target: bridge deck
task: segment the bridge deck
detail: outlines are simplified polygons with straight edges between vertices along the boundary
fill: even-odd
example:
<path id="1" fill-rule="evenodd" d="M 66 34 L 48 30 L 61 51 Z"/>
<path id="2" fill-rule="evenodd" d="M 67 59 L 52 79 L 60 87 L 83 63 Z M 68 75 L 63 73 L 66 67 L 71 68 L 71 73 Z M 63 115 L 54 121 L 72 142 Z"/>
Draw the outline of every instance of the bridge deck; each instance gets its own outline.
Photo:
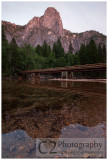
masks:
<path id="1" fill-rule="evenodd" d="M 24 71 L 20 72 L 23 74 L 28 73 L 53 73 L 66 71 L 70 72 L 68 71 L 72 72 L 81 71 L 89 71 L 102 70 L 106 70 L 106 63 L 99 63 L 95 64 L 90 64 L 82 65 L 68 66 L 63 67 L 49 68 L 43 69 L 29 70 Z"/>

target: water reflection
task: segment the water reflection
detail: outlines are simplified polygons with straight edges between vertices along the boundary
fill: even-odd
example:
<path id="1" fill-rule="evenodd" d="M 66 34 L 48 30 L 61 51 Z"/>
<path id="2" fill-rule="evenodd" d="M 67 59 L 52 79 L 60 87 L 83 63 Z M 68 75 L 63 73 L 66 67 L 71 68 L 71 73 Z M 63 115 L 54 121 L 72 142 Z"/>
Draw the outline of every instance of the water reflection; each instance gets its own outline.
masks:
<path id="1" fill-rule="evenodd" d="M 61 81 L 61 87 L 66 87 L 67 89 L 67 86 L 68 82 L 66 81 Z"/>
<path id="2" fill-rule="evenodd" d="M 79 138 L 88 137 L 95 138 L 93 137 L 100 138 L 105 137 L 106 132 L 105 129 L 106 115 L 105 84 L 99 84 L 81 83 L 73 83 L 75 82 L 70 83 L 66 82 L 66 87 L 61 88 L 61 82 L 55 82 L 39 81 L 35 81 L 35 85 L 29 85 L 30 80 L 25 82 L 19 82 L 21 83 L 15 82 L 3 82 L 3 91 L 2 96 L 3 94 L 2 107 L 2 129 L 3 135 L 2 139 L 3 145 L 3 157 L 10 157 L 8 158 L 17 157 L 24 157 L 22 158 L 30 157 L 35 158 L 35 138 L 58 138 L 62 137 L 69 138 Z M 83 94 L 79 93 L 78 91 L 83 92 Z M 74 94 L 73 90 L 76 91 Z"/>

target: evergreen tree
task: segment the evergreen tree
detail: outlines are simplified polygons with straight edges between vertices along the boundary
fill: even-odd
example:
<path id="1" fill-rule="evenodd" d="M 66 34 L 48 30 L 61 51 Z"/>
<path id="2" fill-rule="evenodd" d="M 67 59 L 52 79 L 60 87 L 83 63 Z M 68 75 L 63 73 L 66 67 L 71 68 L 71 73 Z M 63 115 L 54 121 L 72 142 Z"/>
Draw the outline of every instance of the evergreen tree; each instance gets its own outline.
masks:
<path id="1" fill-rule="evenodd" d="M 9 58 L 9 49 L 10 51 L 9 45 L 5 36 L 3 28 L 2 29 L 2 72 L 4 76 L 4 74 L 7 75 L 10 73 L 10 69 Z"/>
<path id="2" fill-rule="evenodd" d="M 5 42 L 3 41 L 7 42 L 6 35 L 5 37 L 4 27 L 2 27 L 2 42 Z"/>
<path id="3" fill-rule="evenodd" d="M 56 59 L 55 60 L 55 55 L 53 51 L 51 51 L 47 59 L 47 67 L 50 68 L 54 67 Z"/>
<path id="4" fill-rule="evenodd" d="M 98 48 L 98 52 L 99 62 L 103 62 L 103 51 L 100 43 L 99 42 Z"/>
<path id="5" fill-rule="evenodd" d="M 50 47 L 46 42 L 45 40 L 43 46 L 37 45 L 36 50 L 36 52 L 39 56 L 48 57 L 51 51 L 51 48 Z"/>
<path id="6" fill-rule="evenodd" d="M 55 44 L 54 42 L 53 49 L 54 54 L 55 52 L 55 57 L 58 58 L 62 57 L 63 55 L 64 57 L 64 50 L 61 43 L 60 39 L 59 38 Z"/>
<path id="7" fill-rule="evenodd" d="M 18 56 L 18 52 L 17 51 L 18 47 L 16 43 L 16 40 L 13 38 L 10 44 L 10 63 L 12 71 L 12 75 L 16 74 L 14 73 L 17 72 L 17 68 Z"/>
<path id="8" fill-rule="evenodd" d="M 72 54 L 74 49 L 73 50 L 72 43 L 70 41 L 69 48 L 68 52 Z"/>
<path id="9" fill-rule="evenodd" d="M 82 44 L 79 51 L 78 55 L 81 66 L 82 65 L 86 64 L 86 59 L 85 55 L 86 53 L 85 52 L 86 48 L 84 44 Z"/>
<path id="10" fill-rule="evenodd" d="M 103 61 L 102 62 L 106 63 L 106 47 L 107 46 L 103 45 L 103 50 L 102 48 L 103 52 Z"/>
<path id="11" fill-rule="evenodd" d="M 19 46 L 18 51 L 18 55 L 17 68 L 18 72 L 22 71 L 27 70 L 27 54 L 25 48 L 20 48 Z"/>
<path id="12" fill-rule="evenodd" d="M 39 45 L 38 44 L 36 48 L 36 52 L 39 56 L 43 56 L 43 54 L 42 47 Z"/>
<path id="13" fill-rule="evenodd" d="M 80 62 L 79 58 L 77 54 L 75 54 L 73 58 L 74 58 L 74 65 L 79 65 L 80 63 Z"/>
<path id="14" fill-rule="evenodd" d="M 55 55 L 56 58 L 58 56 L 56 56 L 58 52 L 57 49 L 57 45 L 54 41 L 53 47 L 53 51 Z"/>
<path id="15" fill-rule="evenodd" d="M 43 57 L 48 57 L 48 53 L 49 55 L 48 50 L 48 46 L 46 42 L 44 40 L 43 48 L 42 46 Z"/>
<path id="16" fill-rule="evenodd" d="M 84 64 L 92 64 L 100 62 L 99 61 L 98 53 L 95 41 L 92 39 L 91 39 L 89 43 L 86 47 L 85 55 L 86 57 L 86 63 Z"/>
<path id="17" fill-rule="evenodd" d="M 74 64 L 74 55 L 73 55 L 69 53 L 66 55 L 67 62 L 67 66 L 73 66 Z"/>

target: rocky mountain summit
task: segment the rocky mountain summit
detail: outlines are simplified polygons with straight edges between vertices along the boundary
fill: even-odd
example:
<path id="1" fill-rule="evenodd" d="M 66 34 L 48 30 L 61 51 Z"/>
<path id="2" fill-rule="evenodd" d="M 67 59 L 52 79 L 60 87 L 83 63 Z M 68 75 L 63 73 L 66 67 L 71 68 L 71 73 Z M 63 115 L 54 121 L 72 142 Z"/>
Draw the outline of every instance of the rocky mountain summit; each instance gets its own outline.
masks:
<path id="1" fill-rule="evenodd" d="M 101 45 L 106 44 L 106 36 L 98 32 L 94 31 L 88 31 L 80 33 L 72 33 L 72 32 L 65 29 L 63 29 L 63 26 L 61 18 L 59 12 L 54 8 L 50 7 L 48 8 L 47 8 L 43 16 L 39 17 L 35 17 L 30 20 L 27 25 L 22 26 L 10 23 L 11 22 L 2 21 L 2 25 L 4 29 L 5 35 L 9 43 L 11 42 L 12 38 L 15 38 L 16 42 L 19 47 L 29 44 L 35 47 L 39 44 L 39 45 L 43 45 L 44 41 L 45 41 L 52 47 L 54 43 L 55 42 L 60 38 L 63 47 L 66 53 L 68 50 L 70 42 L 71 42 L 74 50 L 74 53 L 80 49 L 81 44 L 87 44 L 90 40 L 92 37 L 96 43 L 97 44 L 101 43 Z"/>

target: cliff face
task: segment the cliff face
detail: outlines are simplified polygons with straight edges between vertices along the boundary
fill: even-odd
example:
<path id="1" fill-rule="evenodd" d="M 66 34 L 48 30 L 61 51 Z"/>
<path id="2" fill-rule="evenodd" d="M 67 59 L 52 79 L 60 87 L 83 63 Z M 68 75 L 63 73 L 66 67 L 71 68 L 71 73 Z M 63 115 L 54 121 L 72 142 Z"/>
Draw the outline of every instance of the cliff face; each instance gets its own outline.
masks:
<path id="1" fill-rule="evenodd" d="M 10 43 L 13 37 L 14 37 L 18 45 L 18 46 L 22 46 L 26 44 L 29 44 L 35 47 L 39 44 L 39 45 L 43 45 L 44 41 L 45 41 L 52 47 L 54 42 L 56 42 L 59 37 L 60 39 L 63 47 L 66 53 L 68 50 L 70 42 L 72 43 L 74 49 L 74 53 L 75 52 L 79 50 L 82 43 L 87 44 L 92 37 L 95 41 L 97 45 L 99 43 L 103 44 L 101 45 L 106 44 L 106 36 L 95 31 L 88 31 L 81 33 L 73 33 L 67 30 L 63 29 L 62 21 L 59 13 L 55 8 L 49 7 L 45 12 L 43 16 L 39 17 L 35 17 L 29 21 L 27 25 L 22 26 L 13 24 L 9 22 L 3 21 L 2 20 L 2 25 L 4 28 L 5 34 L 8 41 Z"/>

